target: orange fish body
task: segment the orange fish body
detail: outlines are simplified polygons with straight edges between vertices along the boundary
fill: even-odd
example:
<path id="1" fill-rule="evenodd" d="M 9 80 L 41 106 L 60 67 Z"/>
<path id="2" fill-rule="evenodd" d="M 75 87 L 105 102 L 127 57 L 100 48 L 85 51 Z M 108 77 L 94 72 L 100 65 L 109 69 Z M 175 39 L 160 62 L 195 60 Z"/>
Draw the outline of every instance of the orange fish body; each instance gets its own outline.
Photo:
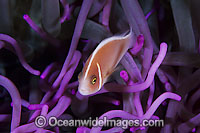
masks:
<path id="1" fill-rule="evenodd" d="M 127 51 L 133 44 L 133 35 L 132 30 L 128 35 L 124 36 L 114 36 L 106 39 L 101 42 L 90 56 L 86 62 L 84 67 L 80 75 L 79 76 L 79 85 L 78 89 L 81 95 L 88 95 L 93 94 L 100 90 L 103 85 L 104 84 L 115 69 L 121 59 Z"/>

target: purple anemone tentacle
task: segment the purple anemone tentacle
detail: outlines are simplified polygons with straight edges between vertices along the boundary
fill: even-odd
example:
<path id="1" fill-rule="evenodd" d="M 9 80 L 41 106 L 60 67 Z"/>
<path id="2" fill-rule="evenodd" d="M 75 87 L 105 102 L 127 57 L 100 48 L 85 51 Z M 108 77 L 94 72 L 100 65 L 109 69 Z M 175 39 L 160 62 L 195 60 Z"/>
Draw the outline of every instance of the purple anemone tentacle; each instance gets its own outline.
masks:
<path id="1" fill-rule="evenodd" d="M 134 18 L 136 22 L 136 24 L 139 28 L 140 33 L 138 34 L 143 34 L 145 39 L 144 48 L 144 59 L 142 65 L 142 77 L 144 80 L 146 76 L 150 67 L 151 63 L 151 61 L 153 53 L 153 48 L 154 42 L 151 36 L 150 29 L 149 31 L 148 25 L 142 10 L 140 6 L 138 1 L 134 0 L 135 1 L 130 0 L 126 0 L 126 1 L 121 0 L 121 3 L 124 10 L 128 10 L 130 11 L 125 11 L 125 13 L 128 17 L 128 12 L 130 15 L 131 13 Z M 137 32 L 136 34 L 138 35 Z"/>
<path id="2" fill-rule="evenodd" d="M 129 120 L 132 119 L 136 119 L 140 118 L 124 111 L 120 110 L 111 110 L 113 111 L 109 111 L 105 113 L 99 117 L 99 120 L 104 118 L 105 116 L 107 120 L 110 119 L 117 117 L 121 117 L 120 118 Z M 102 127 L 92 127 L 91 132 L 89 133 L 96 133 L 101 131 Z"/>
<path id="3" fill-rule="evenodd" d="M 41 105 L 45 105 L 46 101 L 47 103 L 48 101 L 51 97 L 51 95 L 52 97 L 55 91 L 49 90 L 49 92 L 48 90 L 42 99 L 41 103 L 40 101 L 40 105 L 43 104 Z M 40 114 L 41 110 L 36 110 L 32 115 L 29 120 L 29 122 L 31 122 Z M 40 109 L 41 109 L 41 108 L 40 107 Z"/>
<path id="4" fill-rule="evenodd" d="M 28 64 L 25 60 L 25 59 L 19 46 L 18 47 L 18 42 L 17 44 L 16 40 L 9 36 L 4 34 L 0 34 L 0 40 L 6 41 L 6 42 L 10 43 L 15 50 L 16 53 L 19 59 L 19 60 L 24 68 L 31 73 L 35 75 L 40 75 L 40 71 L 34 69 L 29 65 Z"/>
<path id="5" fill-rule="evenodd" d="M 90 129 L 86 127 L 78 127 L 76 131 L 76 133 L 90 133 Z"/>
<path id="6" fill-rule="evenodd" d="M 167 44 L 165 43 L 161 43 L 160 47 L 160 51 L 157 58 L 152 65 L 148 73 L 148 75 L 146 79 L 143 83 L 137 84 L 135 84 L 131 86 L 127 86 L 121 85 L 114 83 L 109 83 L 104 85 L 104 88 L 112 92 L 137 92 L 142 91 L 149 87 L 152 83 L 154 79 L 154 74 L 155 76 L 156 71 L 162 62 L 166 54 L 167 50 Z"/>
<path id="7" fill-rule="evenodd" d="M 177 131 L 182 133 L 186 133 L 191 131 L 191 130 L 197 126 L 199 126 L 200 122 L 200 113 L 197 114 L 197 115 L 191 118 L 187 121 L 183 123 L 182 123 L 177 127 Z"/>
<path id="8" fill-rule="evenodd" d="M 67 87 L 70 88 L 74 88 L 78 86 L 79 84 L 79 82 L 77 81 L 73 81 L 75 82 L 69 83 Z"/>
<path id="9" fill-rule="evenodd" d="M 62 80 L 61 84 L 59 88 L 54 96 L 52 101 L 48 102 L 48 106 L 49 104 L 51 105 L 55 102 L 61 97 L 65 90 L 69 82 L 72 77 L 75 70 L 79 62 L 81 57 L 81 53 L 79 51 L 75 51 L 74 55 L 71 61 L 69 70 L 67 72 L 64 76 L 64 78 Z"/>
<path id="10" fill-rule="evenodd" d="M 141 117 L 143 114 L 144 113 L 143 110 L 140 98 L 140 92 L 136 92 L 133 97 L 133 102 L 135 105 L 138 116 Z"/>
<path id="11" fill-rule="evenodd" d="M 58 70 L 54 72 L 50 75 L 50 76 L 48 80 L 48 83 L 52 84 L 54 82 L 58 75 L 60 71 Z"/>
<path id="12" fill-rule="evenodd" d="M 23 99 L 21 99 L 21 102 L 22 106 L 26 107 L 27 109 L 30 104 L 29 102 Z"/>
<path id="13" fill-rule="evenodd" d="M 150 105 L 151 106 L 153 99 L 155 88 L 155 83 L 153 81 L 151 85 L 150 84 L 149 96 L 147 102 L 147 106 L 146 110 L 149 109 Z"/>
<path id="14" fill-rule="evenodd" d="M 29 108 L 27 107 L 31 104 L 29 102 L 23 99 L 21 99 L 21 105 L 24 107 Z M 11 106 L 13 107 L 13 102 L 11 102 Z"/>
<path id="15" fill-rule="evenodd" d="M 155 8 L 154 7 L 151 11 L 146 14 L 145 18 L 146 20 L 155 12 Z"/>
<path id="16" fill-rule="evenodd" d="M 137 39 L 136 44 L 134 44 L 134 47 L 130 49 L 131 54 L 133 55 L 137 55 L 138 52 L 142 49 L 144 42 L 144 36 L 142 34 L 138 36 Z"/>
<path id="17" fill-rule="evenodd" d="M 60 18 L 60 22 L 63 23 L 64 21 L 69 19 L 70 15 L 70 7 L 66 0 L 60 0 L 60 1 L 62 4 L 64 9 L 62 17 Z"/>
<path id="18" fill-rule="evenodd" d="M 121 62 L 121 63 L 124 67 L 129 75 L 131 80 L 134 81 L 136 80 L 134 79 L 140 80 L 138 79 L 142 79 L 140 70 L 139 69 L 132 56 L 127 51 L 126 53 L 120 62 Z"/>
<path id="19" fill-rule="evenodd" d="M 21 113 L 21 98 L 18 90 L 14 84 L 7 78 L 1 75 L 0 76 L 0 85 L 4 87 L 6 90 L 7 88 L 7 90 L 11 96 L 13 104 L 12 120 L 11 123 L 11 132 L 17 127 L 18 127 L 20 123 Z"/>
<path id="20" fill-rule="evenodd" d="M 156 73 L 160 80 L 165 86 L 165 89 L 170 92 L 172 91 L 172 87 L 170 83 L 168 82 L 168 78 L 167 77 L 163 71 L 164 70 L 158 69 Z"/>
<path id="21" fill-rule="evenodd" d="M 36 31 L 43 39 L 47 41 L 51 44 L 56 47 L 59 47 L 61 43 L 60 41 L 55 38 L 51 36 L 47 33 L 41 28 L 35 24 L 33 20 L 30 18 L 28 14 L 25 14 L 23 17 L 24 19 L 34 31 Z"/>
<path id="22" fill-rule="evenodd" d="M 48 113 L 48 109 L 49 109 L 48 105 L 44 105 L 42 108 L 41 115 L 45 117 L 46 117 L 47 113 Z M 43 133 L 44 129 L 42 128 L 40 128 L 36 130 L 36 133 Z"/>
<path id="23" fill-rule="evenodd" d="M 58 117 L 63 114 L 66 109 L 68 108 L 71 103 L 71 98 L 69 96 L 65 95 L 64 95 L 61 97 L 60 98 L 58 102 L 54 108 L 48 113 L 46 117 L 47 117 L 47 119 L 52 116 Z"/>
<path id="24" fill-rule="evenodd" d="M 45 104 L 30 104 L 28 107 L 29 110 L 41 110 L 44 105 Z"/>
<path id="25" fill-rule="evenodd" d="M 162 94 L 155 100 L 147 111 L 142 117 L 142 119 L 150 119 L 156 110 L 163 101 L 168 98 L 179 101 L 181 100 L 181 97 L 178 95 L 174 93 L 168 92 L 166 92 Z"/>
<path id="26" fill-rule="evenodd" d="M 49 64 L 42 73 L 40 77 L 40 78 L 45 79 L 49 77 L 51 72 L 58 69 L 59 67 L 58 68 L 58 63 L 54 62 L 50 64 Z"/>
<path id="27" fill-rule="evenodd" d="M 82 115 L 88 113 L 88 106 L 89 102 L 88 104 L 89 96 L 84 96 L 79 93 L 79 90 L 75 95 L 75 96 L 72 101 L 71 108 L 72 111 L 75 115 L 81 117 L 79 116 L 84 116 Z"/>
<path id="28" fill-rule="evenodd" d="M 82 32 L 85 21 L 87 17 L 89 11 L 93 2 L 93 0 L 84 0 L 82 4 L 80 12 L 76 22 L 76 24 L 74 32 L 72 39 L 71 44 L 69 51 L 62 68 L 60 73 L 59 75 L 53 84 L 53 88 L 55 88 L 59 85 L 62 80 L 62 79 L 66 73 L 67 70 L 69 66 L 70 60 L 71 62 L 72 56 L 73 56 L 78 44 L 79 39 Z"/>
<path id="29" fill-rule="evenodd" d="M 18 127 L 12 132 L 10 133 L 19 133 L 24 131 L 29 132 L 33 132 L 37 130 L 37 127 L 36 127 L 34 122 L 26 124 L 25 124 Z"/>
<path id="30" fill-rule="evenodd" d="M 102 18 L 102 23 L 109 31 L 109 19 L 112 5 L 112 0 L 107 0 L 107 1 L 103 9 Z"/>
<path id="31" fill-rule="evenodd" d="M 124 70 L 123 69 L 120 73 L 120 77 L 123 78 L 124 81 L 127 82 L 129 81 L 129 77 L 127 72 Z"/>
<path id="32" fill-rule="evenodd" d="M 49 117 L 53 116 L 58 117 L 67 109 L 71 102 L 71 98 L 70 98 L 67 96 L 62 96 L 59 100 L 56 106 L 46 115 L 46 118 L 48 121 Z M 14 130 L 13 133 L 17 133 L 25 131 L 28 132 L 33 132 L 37 130 L 39 128 L 37 127 L 36 126 L 34 122 L 31 123 L 27 124 L 26 124 L 19 127 Z M 46 108 L 45 106 L 44 108 Z"/>
<path id="33" fill-rule="evenodd" d="M 135 105 L 136 110 L 139 117 L 141 117 L 143 114 L 143 109 L 141 103 L 140 97 L 140 93 L 139 92 L 135 92 L 137 93 L 134 93 L 133 97 L 133 101 Z M 120 75 L 123 79 L 129 86 L 134 84 L 132 80 L 129 80 L 128 73 L 126 71 L 122 70 L 120 73 Z M 138 79 L 141 80 L 143 79 Z M 133 67 L 135 67 L 134 65 Z M 137 76 L 136 78 L 138 78 Z"/>

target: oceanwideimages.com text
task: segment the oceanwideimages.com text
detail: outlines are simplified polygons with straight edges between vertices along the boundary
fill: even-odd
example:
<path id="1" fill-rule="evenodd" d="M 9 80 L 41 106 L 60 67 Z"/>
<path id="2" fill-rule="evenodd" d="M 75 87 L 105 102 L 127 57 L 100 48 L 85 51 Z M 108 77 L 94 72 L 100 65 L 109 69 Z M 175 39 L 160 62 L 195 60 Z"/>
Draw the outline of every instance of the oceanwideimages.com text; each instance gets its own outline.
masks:
<path id="1" fill-rule="evenodd" d="M 59 119 L 53 116 L 48 118 L 48 119 L 43 116 L 38 116 L 35 120 L 35 125 L 38 127 L 44 127 L 47 125 L 51 126 L 52 127 L 58 126 L 59 127 L 64 127 L 62 126 L 69 127 L 78 127 L 82 126 L 93 127 L 104 127 L 120 127 L 124 129 L 128 128 L 129 127 L 140 127 L 138 126 L 147 127 L 163 127 L 164 125 L 164 120 L 152 120 L 154 119 L 148 120 L 144 120 L 140 121 L 139 119 L 134 119 L 136 120 L 131 119 L 127 120 L 123 119 L 107 119 L 107 117 L 102 117 L 104 118 L 100 119 L 97 117 L 96 119 L 92 119 L 90 116 L 89 119 L 73 119 L 67 120 Z"/>

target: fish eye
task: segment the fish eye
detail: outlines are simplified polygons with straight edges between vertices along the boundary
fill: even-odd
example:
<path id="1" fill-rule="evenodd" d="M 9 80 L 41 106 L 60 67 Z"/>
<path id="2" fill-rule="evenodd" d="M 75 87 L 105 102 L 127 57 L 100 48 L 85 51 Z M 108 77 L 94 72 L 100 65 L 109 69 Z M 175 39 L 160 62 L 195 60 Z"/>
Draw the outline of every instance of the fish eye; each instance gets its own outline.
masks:
<path id="1" fill-rule="evenodd" d="M 97 80 L 96 76 L 92 76 L 91 84 L 94 85 L 95 84 Z"/>

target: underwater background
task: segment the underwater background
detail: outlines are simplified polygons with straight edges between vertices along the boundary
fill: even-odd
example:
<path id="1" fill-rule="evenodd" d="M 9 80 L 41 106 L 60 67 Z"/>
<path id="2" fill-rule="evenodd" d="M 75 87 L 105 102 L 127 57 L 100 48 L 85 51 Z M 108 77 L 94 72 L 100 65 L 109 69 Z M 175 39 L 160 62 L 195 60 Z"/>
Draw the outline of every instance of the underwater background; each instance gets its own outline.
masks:
<path id="1" fill-rule="evenodd" d="M 88 133 L 131 133 L 136 132 L 147 133 L 186 133 L 193 132 L 200 133 L 200 89 L 200 20 L 199 13 L 200 1 L 194 0 L 0 0 L 0 132 L 11 132 L 15 133 L 30 132 L 47 133 L 45 132 Z M 134 34 L 135 44 L 133 44 L 133 48 L 129 49 L 123 57 L 115 70 L 101 89 L 96 93 L 86 96 L 81 95 L 78 90 L 79 83 L 78 76 L 82 70 L 88 58 L 103 39 L 117 35 L 122 35 L 131 29 Z M 105 118 L 120 122 L 117 125 L 109 124 L 102 126 L 95 126 L 92 120 Z M 59 126 L 55 124 L 56 119 L 52 119 L 53 126 L 48 125 L 48 119 L 52 116 L 60 120 L 69 120 Z M 81 125 L 81 122 L 73 123 L 73 120 L 90 120 L 89 124 Z M 139 120 L 139 123 L 132 124 L 128 124 L 128 120 Z M 145 126 L 143 120 L 148 120 Z M 111 55 L 115 47 L 110 50 Z M 156 124 L 160 119 L 162 123 Z"/>

